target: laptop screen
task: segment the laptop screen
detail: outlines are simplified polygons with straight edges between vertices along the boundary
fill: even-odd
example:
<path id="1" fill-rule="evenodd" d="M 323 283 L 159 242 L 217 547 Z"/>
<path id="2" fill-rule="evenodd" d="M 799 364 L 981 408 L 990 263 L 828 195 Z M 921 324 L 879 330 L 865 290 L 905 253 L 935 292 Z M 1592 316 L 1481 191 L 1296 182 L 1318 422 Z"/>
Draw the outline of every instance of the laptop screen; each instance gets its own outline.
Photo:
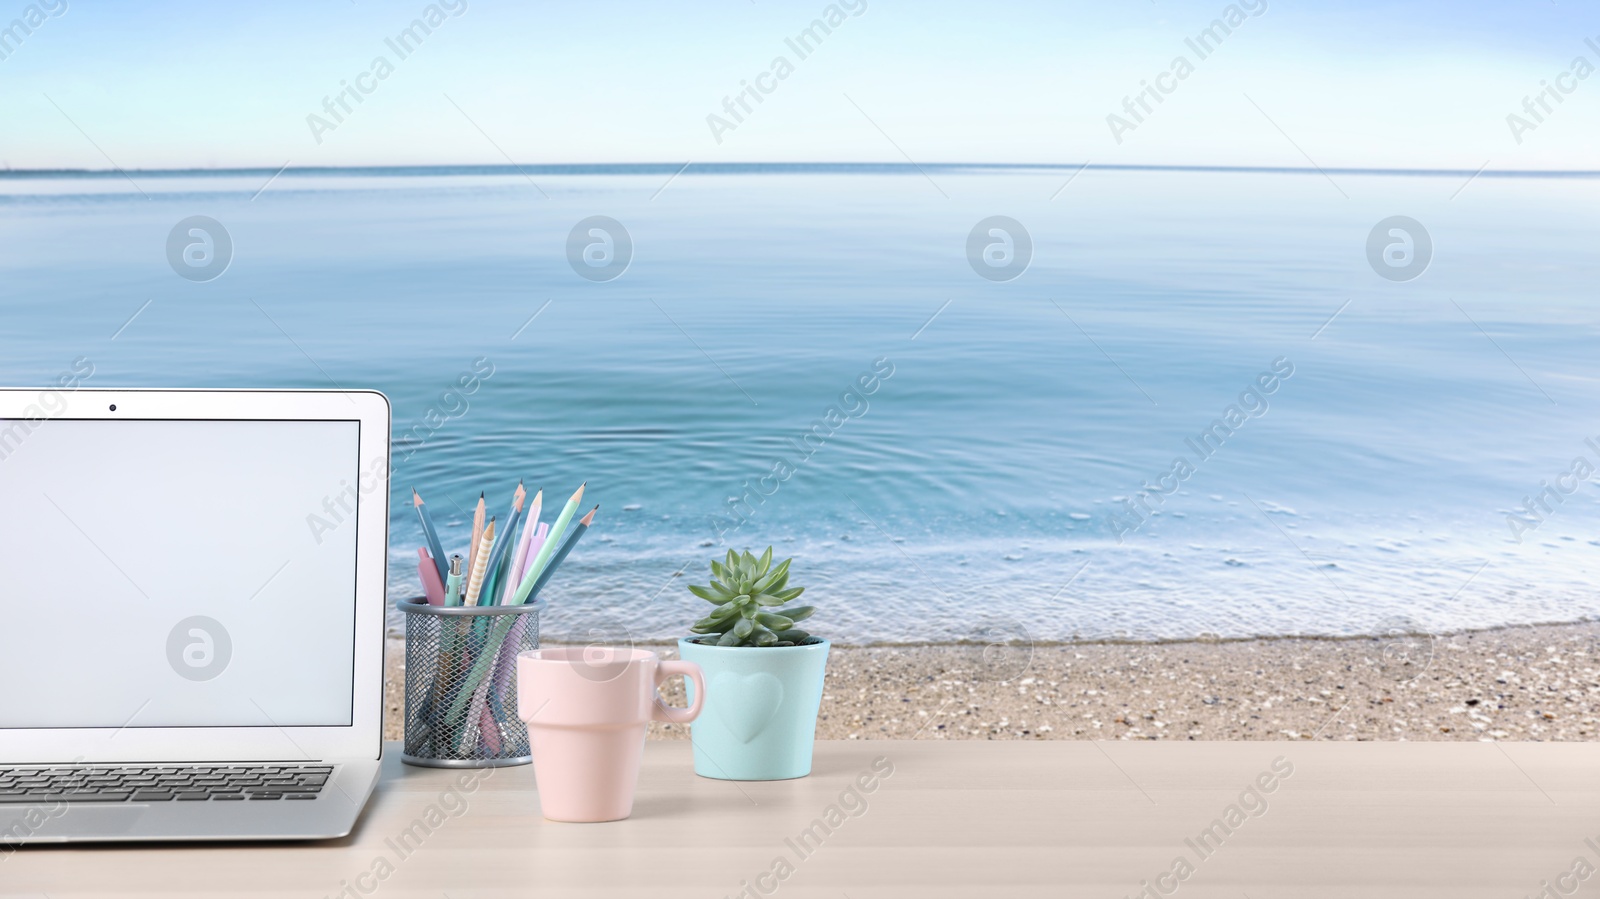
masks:
<path id="1" fill-rule="evenodd" d="M 352 722 L 356 596 L 356 503 L 387 486 L 360 483 L 358 421 L 65 420 L 32 423 L 0 419 L 0 543 L 10 576 L 0 596 L 6 639 L 0 657 L 0 728 L 102 728 L 350 726 Z"/>

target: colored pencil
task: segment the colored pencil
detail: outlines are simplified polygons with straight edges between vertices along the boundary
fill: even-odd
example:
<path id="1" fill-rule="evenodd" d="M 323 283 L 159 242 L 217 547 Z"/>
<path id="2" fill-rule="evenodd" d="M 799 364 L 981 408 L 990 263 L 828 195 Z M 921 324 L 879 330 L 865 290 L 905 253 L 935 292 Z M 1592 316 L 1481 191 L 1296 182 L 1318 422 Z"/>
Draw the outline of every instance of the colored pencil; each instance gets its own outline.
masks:
<path id="1" fill-rule="evenodd" d="M 529 602 L 533 602 L 559 566 L 570 553 L 591 524 L 598 510 L 597 504 L 573 529 L 561 546 L 542 571 L 533 585 L 528 598 Z"/>
<path id="2" fill-rule="evenodd" d="M 438 575 L 441 582 L 448 576 L 446 557 L 443 551 L 442 545 L 430 513 L 425 506 L 420 494 L 413 487 L 414 506 L 419 518 L 430 553 L 436 566 Z"/>
<path id="3" fill-rule="evenodd" d="M 477 558 L 476 551 L 484 531 L 486 510 L 484 494 L 480 492 L 480 497 L 473 517 L 473 528 L 468 548 L 467 568 L 469 572 L 475 570 Z"/>
<path id="4" fill-rule="evenodd" d="M 542 522 L 534 538 L 530 543 L 530 552 L 522 570 L 519 574 L 519 587 L 521 581 L 526 575 L 528 567 L 537 556 L 541 547 L 548 538 L 550 522 Z"/>
<path id="5" fill-rule="evenodd" d="M 476 606 L 487 566 L 490 548 L 494 539 L 495 523 L 492 517 L 480 537 L 474 553 L 474 559 L 465 599 L 465 606 Z"/>
<path id="6" fill-rule="evenodd" d="M 522 604 L 527 602 L 535 580 L 543 572 L 566 530 L 582 498 L 587 483 L 581 485 L 567 503 L 551 528 L 547 538 L 533 562 L 529 563 L 528 569 L 513 599 L 512 604 Z"/>
<path id="7" fill-rule="evenodd" d="M 526 518 L 527 524 L 522 534 L 518 552 L 518 564 L 514 572 L 513 591 L 516 585 L 520 585 L 521 578 L 527 562 L 531 557 L 528 549 L 532 537 L 541 525 L 540 519 L 542 512 L 542 489 L 535 494 Z"/>
<path id="8" fill-rule="evenodd" d="M 519 511 L 523 506 L 526 494 L 523 483 L 520 479 L 513 496 L 512 511 Z"/>
<path id="9" fill-rule="evenodd" d="M 517 540 L 517 548 L 510 562 L 498 602 L 502 604 L 508 604 L 521 580 L 521 574 L 526 564 L 531 537 L 536 533 L 539 526 L 538 511 L 542 494 L 537 494 L 522 525 L 522 531 Z"/>
<path id="10" fill-rule="evenodd" d="M 516 538 L 516 530 L 523 512 L 523 500 L 525 496 L 519 483 L 518 496 L 514 503 L 512 511 L 505 525 L 497 535 L 489 554 L 484 584 L 480 593 L 483 605 L 497 605 L 501 590 L 498 585 L 505 579 L 504 566 L 511 546 Z"/>
<path id="11" fill-rule="evenodd" d="M 419 577 L 423 585 L 428 604 L 437 606 L 445 604 L 445 587 L 439 576 L 437 567 L 425 548 L 418 547 L 419 561 Z"/>

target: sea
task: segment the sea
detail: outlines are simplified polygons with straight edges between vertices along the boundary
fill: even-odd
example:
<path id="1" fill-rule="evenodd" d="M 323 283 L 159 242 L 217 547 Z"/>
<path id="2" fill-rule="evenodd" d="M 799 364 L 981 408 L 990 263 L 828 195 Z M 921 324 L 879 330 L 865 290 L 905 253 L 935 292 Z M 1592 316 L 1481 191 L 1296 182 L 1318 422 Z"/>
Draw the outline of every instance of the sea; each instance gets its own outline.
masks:
<path id="1" fill-rule="evenodd" d="M 520 479 L 555 509 L 582 483 L 596 523 L 547 588 L 546 640 L 675 638 L 710 607 L 686 591 L 728 547 L 792 558 L 791 581 L 817 609 L 809 629 L 841 643 L 1136 641 L 1454 631 L 1600 616 L 1600 327 L 1599 180 L 1594 173 L 944 165 L 677 164 L 0 173 L 0 383 L 42 385 L 89 359 L 89 386 L 363 388 L 383 390 L 393 405 L 389 596 L 418 596 L 413 485 L 428 499 L 450 548 L 465 548 L 479 492 L 501 513 Z M 247 511 L 248 495 L 218 505 Z"/>

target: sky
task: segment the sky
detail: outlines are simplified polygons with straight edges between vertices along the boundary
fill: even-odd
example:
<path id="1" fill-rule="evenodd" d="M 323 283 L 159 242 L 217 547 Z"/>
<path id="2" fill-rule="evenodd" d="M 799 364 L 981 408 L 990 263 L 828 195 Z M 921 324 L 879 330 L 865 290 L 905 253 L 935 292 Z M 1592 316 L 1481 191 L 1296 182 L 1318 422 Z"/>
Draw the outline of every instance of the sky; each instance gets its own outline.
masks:
<path id="1" fill-rule="evenodd" d="M 1600 9 L 1568 3 L 1323 3 L 1257 0 L 1247 4 L 1132 0 L 1110 3 L 855 0 L 849 4 L 747 0 L 511 4 L 472 0 L 436 4 L 361 0 L 224 5 L 176 0 L 129 3 L 0 0 L 0 29 L 14 20 L 38 25 L 0 34 L 0 163 L 11 168 L 170 168 L 616 162 L 978 162 L 1508 169 L 1600 168 L 1600 80 L 1576 61 L 1600 67 Z M 387 42 L 430 13 L 438 25 L 399 50 Z M 1232 12 L 1236 25 L 1199 50 L 1187 42 Z M 1523 104 L 1548 84 L 1560 100 L 1534 118 Z M 797 51 L 792 42 L 819 18 L 834 24 Z"/>

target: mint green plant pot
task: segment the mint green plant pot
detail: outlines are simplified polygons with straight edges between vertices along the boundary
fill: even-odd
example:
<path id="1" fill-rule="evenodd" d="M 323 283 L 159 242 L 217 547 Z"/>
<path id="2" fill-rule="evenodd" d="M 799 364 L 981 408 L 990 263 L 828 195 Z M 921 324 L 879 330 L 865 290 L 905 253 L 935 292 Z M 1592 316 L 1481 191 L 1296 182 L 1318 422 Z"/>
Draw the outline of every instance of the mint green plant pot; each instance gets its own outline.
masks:
<path id="1" fill-rule="evenodd" d="M 679 640 L 679 658 L 701 666 L 706 684 L 705 707 L 691 726 L 695 772 L 703 777 L 730 780 L 780 780 L 807 776 L 811 771 L 816 725 L 823 689 L 826 661 L 830 644 L 826 640 L 792 647 L 720 647 Z M 688 685 L 690 703 L 694 701 L 694 686 Z"/>

